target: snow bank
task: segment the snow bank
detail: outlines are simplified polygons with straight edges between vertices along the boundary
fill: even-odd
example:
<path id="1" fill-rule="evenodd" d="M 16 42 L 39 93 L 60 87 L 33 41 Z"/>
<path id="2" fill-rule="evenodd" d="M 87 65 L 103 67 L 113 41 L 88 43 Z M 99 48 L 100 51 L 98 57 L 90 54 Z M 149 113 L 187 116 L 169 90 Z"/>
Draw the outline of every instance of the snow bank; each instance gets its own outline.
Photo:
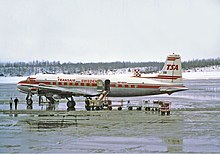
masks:
<path id="1" fill-rule="evenodd" d="M 194 79 L 220 79 L 220 72 L 186 72 L 182 74 L 184 79 L 189 79 L 187 80 Z"/>
<path id="2" fill-rule="evenodd" d="M 27 79 L 27 77 L 0 77 L 0 83 L 8 83 L 13 84 L 11 83 L 16 84 L 19 82 L 19 81 Z"/>

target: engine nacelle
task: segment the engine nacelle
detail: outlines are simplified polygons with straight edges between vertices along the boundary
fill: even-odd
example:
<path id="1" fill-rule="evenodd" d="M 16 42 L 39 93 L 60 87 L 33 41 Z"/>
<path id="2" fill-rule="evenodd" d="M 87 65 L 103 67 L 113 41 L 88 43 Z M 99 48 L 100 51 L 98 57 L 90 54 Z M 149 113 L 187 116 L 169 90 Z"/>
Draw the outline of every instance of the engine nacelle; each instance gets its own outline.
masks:
<path id="1" fill-rule="evenodd" d="M 30 91 L 32 94 L 38 94 L 38 88 L 32 87 L 31 86 Z"/>

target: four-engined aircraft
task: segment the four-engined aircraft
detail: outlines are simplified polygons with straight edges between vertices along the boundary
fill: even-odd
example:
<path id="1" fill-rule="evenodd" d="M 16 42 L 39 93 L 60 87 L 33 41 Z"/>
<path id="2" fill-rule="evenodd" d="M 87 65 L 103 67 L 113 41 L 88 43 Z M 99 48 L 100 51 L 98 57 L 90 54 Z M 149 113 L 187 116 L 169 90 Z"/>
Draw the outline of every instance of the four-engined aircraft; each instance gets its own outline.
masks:
<path id="1" fill-rule="evenodd" d="M 55 74 L 39 74 L 30 76 L 26 80 L 20 81 L 17 85 L 18 90 L 22 92 L 28 94 L 26 99 L 28 104 L 32 103 L 32 95 L 36 94 L 39 96 L 44 96 L 49 99 L 50 103 L 54 103 L 54 97 L 62 98 L 66 98 L 68 100 L 67 105 L 69 107 L 75 108 L 75 102 L 73 98 L 77 96 L 82 96 L 86 97 L 86 103 L 89 107 L 88 101 L 93 97 L 98 97 L 95 99 L 101 102 L 104 98 L 109 97 L 124 97 L 141 96 L 163 94 L 171 94 L 175 92 L 187 90 L 182 81 L 182 73 L 181 60 L 180 56 L 176 54 L 168 55 L 162 70 L 156 75 L 148 74 L 141 74 L 137 70 L 134 75 L 126 76 L 128 75 L 71 75 L 61 74 L 63 75 Z"/>

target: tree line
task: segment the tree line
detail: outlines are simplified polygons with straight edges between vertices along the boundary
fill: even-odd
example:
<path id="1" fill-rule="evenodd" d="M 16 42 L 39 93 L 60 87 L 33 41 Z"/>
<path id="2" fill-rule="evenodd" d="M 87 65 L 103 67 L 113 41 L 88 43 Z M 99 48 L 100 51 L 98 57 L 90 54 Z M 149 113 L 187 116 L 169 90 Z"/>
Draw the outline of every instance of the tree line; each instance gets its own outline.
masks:
<path id="1" fill-rule="evenodd" d="M 144 71 L 142 70 L 143 73 L 147 73 L 156 72 L 162 69 L 162 68 L 164 64 L 163 62 L 119 62 L 121 61 L 113 62 L 109 62 L 103 63 L 105 62 L 93 63 L 76 63 L 66 62 L 62 63 L 59 61 L 51 61 L 53 62 L 41 60 L 43 61 L 41 61 L 35 60 L 37 61 L 27 62 L 14 62 L 0 63 L 0 76 L 22 76 L 35 74 L 40 73 L 64 73 L 66 74 L 79 73 L 91 71 L 105 71 L 118 69 L 127 68 L 145 68 Z M 202 67 L 207 67 L 211 66 L 220 65 L 220 58 L 212 58 L 210 59 L 198 59 L 187 61 L 182 62 L 182 66 L 185 70 Z"/>

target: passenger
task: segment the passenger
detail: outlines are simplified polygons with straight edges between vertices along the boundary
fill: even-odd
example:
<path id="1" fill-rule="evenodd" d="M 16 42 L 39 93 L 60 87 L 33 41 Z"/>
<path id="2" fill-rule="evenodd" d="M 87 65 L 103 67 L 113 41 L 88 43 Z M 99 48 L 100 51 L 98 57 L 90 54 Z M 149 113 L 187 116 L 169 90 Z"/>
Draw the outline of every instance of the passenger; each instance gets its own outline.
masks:
<path id="1" fill-rule="evenodd" d="M 19 101 L 17 97 L 14 99 L 15 106 L 15 110 L 17 110 L 17 105 Z"/>
<path id="2" fill-rule="evenodd" d="M 12 110 L 13 99 L 11 98 L 9 101 L 10 106 L 10 110 Z"/>

